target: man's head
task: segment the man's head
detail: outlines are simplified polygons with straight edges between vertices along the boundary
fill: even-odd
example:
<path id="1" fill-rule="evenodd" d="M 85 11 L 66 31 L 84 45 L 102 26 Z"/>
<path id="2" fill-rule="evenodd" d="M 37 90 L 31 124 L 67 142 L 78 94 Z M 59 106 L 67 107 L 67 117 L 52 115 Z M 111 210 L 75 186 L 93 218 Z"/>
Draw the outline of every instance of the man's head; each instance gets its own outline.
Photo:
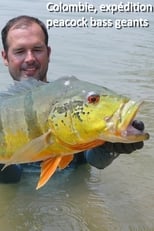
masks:
<path id="1" fill-rule="evenodd" d="M 20 80 L 26 78 L 33 77 L 39 80 L 43 81 L 47 81 L 46 73 L 47 73 L 51 50 L 48 44 L 48 33 L 46 28 L 44 24 L 38 19 L 33 17 L 27 16 L 19 16 L 8 21 L 4 28 L 1 31 L 3 47 L 2 55 L 5 65 L 8 66 L 9 71 L 13 79 Z"/>

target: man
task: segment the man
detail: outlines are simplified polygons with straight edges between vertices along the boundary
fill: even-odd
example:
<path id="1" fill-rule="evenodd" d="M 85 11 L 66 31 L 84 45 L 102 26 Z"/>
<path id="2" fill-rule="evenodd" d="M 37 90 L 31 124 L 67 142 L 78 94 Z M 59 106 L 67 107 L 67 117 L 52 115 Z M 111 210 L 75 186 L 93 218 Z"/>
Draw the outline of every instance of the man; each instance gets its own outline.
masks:
<path id="1" fill-rule="evenodd" d="M 4 50 L 2 52 L 2 56 L 4 63 L 8 68 L 9 72 L 13 79 L 19 81 L 23 79 L 27 79 L 32 77 L 38 80 L 42 81 L 47 82 L 47 76 L 48 64 L 50 60 L 51 49 L 48 45 L 48 33 L 44 24 L 38 19 L 33 17 L 25 16 L 20 16 L 10 20 L 5 26 L 2 30 L 2 42 Z M 93 166 L 97 168 L 102 169 L 111 164 L 113 160 L 117 158 L 121 153 L 131 153 L 137 149 L 141 149 L 143 146 L 143 142 L 140 142 L 132 144 L 125 144 L 117 143 L 113 144 L 108 142 L 102 146 L 83 152 L 75 156 L 74 160 L 72 161 L 71 166 L 78 165 L 82 163 L 88 163 Z M 6 183 L 14 183 L 19 181 L 21 176 L 22 171 L 22 167 L 17 165 L 12 165 L 7 167 L 4 171 L 0 172 L 0 181 Z M 133 124 L 134 127 L 140 130 L 144 130 L 144 125 L 142 121 L 134 121 Z M 1 163 L 1 169 L 3 166 Z"/>

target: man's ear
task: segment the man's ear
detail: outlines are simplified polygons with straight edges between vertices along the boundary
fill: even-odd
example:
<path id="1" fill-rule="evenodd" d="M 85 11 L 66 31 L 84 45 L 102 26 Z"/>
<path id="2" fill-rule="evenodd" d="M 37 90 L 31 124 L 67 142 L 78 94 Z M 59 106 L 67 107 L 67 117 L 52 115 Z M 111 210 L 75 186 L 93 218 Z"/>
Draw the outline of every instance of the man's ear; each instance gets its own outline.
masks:
<path id="1" fill-rule="evenodd" d="M 1 53 L 3 60 L 4 65 L 8 66 L 8 60 L 6 51 L 3 50 Z"/>
<path id="2" fill-rule="evenodd" d="M 48 46 L 47 49 L 49 62 L 50 62 L 51 52 L 51 47 Z"/>

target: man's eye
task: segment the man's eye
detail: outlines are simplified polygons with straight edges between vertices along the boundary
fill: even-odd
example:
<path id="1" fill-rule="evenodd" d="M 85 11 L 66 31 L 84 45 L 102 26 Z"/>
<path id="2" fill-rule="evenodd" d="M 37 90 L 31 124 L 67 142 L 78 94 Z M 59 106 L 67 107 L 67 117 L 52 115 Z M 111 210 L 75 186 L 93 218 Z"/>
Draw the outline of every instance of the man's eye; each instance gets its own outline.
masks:
<path id="1" fill-rule="evenodd" d="M 40 52 L 42 50 L 40 49 L 33 49 L 34 52 Z"/>
<path id="2" fill-rule="evenodd" d="M 39 47 L 37 49 L 37 47 L 32 50 L 35 52 L 42 52 L 43 50 L 43 48 Z"/>
<path id="3" fill-rule="evenodd" d="M 17 54 L 21 54 L 24 53 L 24 50 L 17 50 L 13 53 Z"/>

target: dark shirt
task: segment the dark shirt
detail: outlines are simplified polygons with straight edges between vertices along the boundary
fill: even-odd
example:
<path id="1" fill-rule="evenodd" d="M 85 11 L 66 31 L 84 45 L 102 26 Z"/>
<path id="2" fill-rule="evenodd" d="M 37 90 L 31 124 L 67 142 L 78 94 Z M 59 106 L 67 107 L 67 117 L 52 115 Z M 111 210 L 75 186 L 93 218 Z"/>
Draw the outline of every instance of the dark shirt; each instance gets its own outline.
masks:
<path id="1" fill-rule="evenodd" d="M 19 182 L 21 177 L 22 171 L 22 167 L 19 165 L 11 165 L 7 167 L 3 170 L 2 169 L 4 165 L 2 164 L 0 164 L 0 182 L 5 183 L 15 183 Z"/>

